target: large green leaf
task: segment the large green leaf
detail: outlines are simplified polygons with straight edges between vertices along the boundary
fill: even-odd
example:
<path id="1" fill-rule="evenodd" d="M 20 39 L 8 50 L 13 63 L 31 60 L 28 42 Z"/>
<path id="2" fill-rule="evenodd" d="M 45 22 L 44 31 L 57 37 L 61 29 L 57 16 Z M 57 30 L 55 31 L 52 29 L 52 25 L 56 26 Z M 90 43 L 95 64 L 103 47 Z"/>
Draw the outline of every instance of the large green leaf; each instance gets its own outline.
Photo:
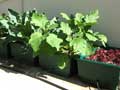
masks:
<path id="1" fill-rule="evenodd" d="M 97 19 L 99 18 L 99 13 L 97 9 L 96 11 L 91 13 L 88 15 L 86 15 L 85 19 L 85 23 L 88 25 L 92 25 L 97 23 Z"/>
<path id="2" fill-rule="evenodd" d="M 59 54 L 54 56 L 59 57 L 57 58 L 59 62 L 58 63 L 59 70 L 60 69 L 62 70 L 66 68 L 69 63 L 69 59 L 67 55 L 65 54 Z"/>
<path id="3" fill-rule="evenodd" d="M 72 46 L 74 50 L 74 52 L 82 53 L 81 52 L 81 43 L 83 46 L 84 40 L 80 38 L 75 38 L 70 42 L 70 46 Z"/>
<path id="4" fill-rule="evenodd" d="M 70 42 L 72 40 L 72 36 L 67 36 L 66 41 Z"/>
<path id="5" fill-rule="evenodd" d="M 70 42 L 70 46 L 74 47 L 73 48 L 74 53 L 77 54 L 81 54 L 85 56 L 89 56 L 89 55 L 93 54 L 93 48 L 92 47 L 85 39 L 81 38 L 75 38 Z"/>
<path id="6" fill-rule="evenodd" d="M 29 18 L 30 13 L 28 12 L 24 12 L 21 17 L 22 23 L 24 25 L 31 20 Z"/>
<path id="7" fill-rule="evenodd" d="M 4 20 L 0 20 L 0 22 L 4 28 L 5 27 L 7 29 L 9 29 L 9 25 L 7 20 L 3 19 Z"/>
<path id="8" fill-rule="evenodd" d="M 99 38 L 95 37 L 93 33 L 86 33 L 86 38 L 87 36 L 88 40 L 93 41 L 97 41 L 98 39 Z"/>
<path id="9" fill-rule="evenodd" d="M 63 32 L 64 33 L 68 35 L 71 35 L 72 31 L 68 23 L 62 22 L 61 22 L 60 26 L 61 24 L 61 29 Z"/>
<path id="10" fill-rule="evenodd" d="M 30 44 L 34 52 L 34 55 L 38 55 L 39 53 L 40 48 L 39 48 L 43 39 L 43 37 L 41 33 L 39 32 L 34 32 L 33 35 L 32 33 L 29 41 L 29 45 Z"/>
<path id="11" fill-rule="evenodd" d="M 41 29 L 45 30 L 46 26 L 46 25 L 48 22 L 48 21 L 47 17 L 43 14 L 34 13 L 32 16 L 32 23 L 36 25 L 37 27 L 38 25 Z"/>
<path id="12" fill-rule="evenodd" d="M 58 35 L 53 34 L 49 34 L 49 35 L 46 40 L 49 45 L 56 48 L 58 51 L 60 48 L 60 44 L 64 41 L 56 36 Z"/>
<path id="13" fill-rule="evenodd" d="M 102 34 L 99 34 L 97 35 L 100 40 L 105 47 L 107 45 L 105 45 L 107 42 L 107 37 L 106 36 Z"/>
<path id="14" fill-rule="evenodd" d="M 55 16 L 52 20 L 50 20 L 47 26 L 48 31 L 49 30 L 54 29 L 59 26 L 58 25 L 58 24 L 57 22 L 56 24 L 57 20 Z"/>
<path id="15" fill-rule="evenodd" d="M 60 13 L 60 14 L 64 19 L 69 20 L 70 20 L 70 17 L 65 13 Z"/>
<path id="16" fill-rule="evenodd" d="M 76 13 L 75 16 L 74 21 L 75 25 L 79 25 L 83 24 L 83 20 L 84 16 L 80 13 Z"/>
<path id="17" fill-rule="evenodd" d="M 74 37 L 84 38 L 82 37 L 84 37 L 84 33 L 81 28 L 80 30 L 79 28 L 79 31 L 75 33 L 74 32 Z"/>
<path id="18" fill-rule="evenodd" d="M 18 12 L 11 10 L 13 9 L 8 9 L 8 13 L 9 15 L 10 21 L 16 23 L 14 24 L 18 24 L 19 17 L 19 13 L 16 13 Z"/>

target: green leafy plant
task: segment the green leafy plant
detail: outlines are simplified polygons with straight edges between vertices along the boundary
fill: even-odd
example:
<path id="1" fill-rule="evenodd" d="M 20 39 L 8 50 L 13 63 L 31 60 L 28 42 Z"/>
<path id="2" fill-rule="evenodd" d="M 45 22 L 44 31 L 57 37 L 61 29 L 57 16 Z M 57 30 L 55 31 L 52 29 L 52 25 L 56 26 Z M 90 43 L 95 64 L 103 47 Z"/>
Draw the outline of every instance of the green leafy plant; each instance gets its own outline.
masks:
<path id="1" fill-rule="evenodd" d="M 7 35 L 7 31 L 6 27 L 8 27 L 7 22 L 4 18 L 5 18 L 5 14 L 1 14 L 3 15 L 0 15 L 0 38 L 8 36 Z"/>
<path id="2" fill-rule="evenodd" d="M 11 9 L 8 9 L 8 15 L 2 15 L 2 18 L 0 20 L 0 28 L 1 32 L 4 32 L 4 33 L 3 37 L 4 35 L 6 38 L 7 43 L 12 42 L 16 42 L 18 41 L 23 43 L 27 45 L 27 43 L 31 34 L 33 31 L 32 25 L 31 22 L 31 17 L 32 15 L 35 11 L 36 10 L 24 12 L 23 14 L 19 14 L 19 13 Z M 0 33 L 2 34 L 3 34 L 3 33 Z"/>
<path id="3" fill-rule="evenodd" d="M 57 30 L 58 25 L 56 17 L 52 18 L 54 19 L 49 20 L 45 14 L 36 12 L 36 13 L 33 14 L 31 18 L 31 22 L 35 28 L 33 33 L 31 34 L 30 38 L 29 43 L 31 46 L 33 50 L 35 56 L 39 55 L 39 54 L 41 43 L 45 42 L 49 44 L 51 47 L 56 48 L 56 51 L 59 51 L 60 47 L 60 44 L 64 41 L 58 37 L 57 34 L 58 33 Z"/>
<path id="4" fill-rule="evenodd" d="M 69 53 L 67 54 L 71 56 L 73 55 L 82 54 L 80 55 L 87 56 L 92 55 L 95 51 L 94 43 L 98 41 L 102 43 L 102 44 L 104 47 L 107 42 L 107 37 L 105 35 L 98 32 L 92 32 L 94 31 L 90 28 L 97 23 L 99 17 L 99 13 L 97 9 L 96 11 L 89 13 L 91 14 L 86 15 L 80 14 L 82 13 L 77 13 L 74 15 L 72 15 L 70 16 L 65 13 L 61 13 L 61 16 L 65 19 L 64 23 L 63 20 L 60 24 L 60 29 L 65 36 L 64 41 L 64 43 L 62 47 L 61 46 L 61 51 L 64 53 Z"/>
<path id="5" fill-rule="evenodd" d="M 8 9 L 8 15 L 1 15 L 0 18 L 0 31 L 1 29 L 0 34 L 1 34 L 0 36 L 2 36 L 2 35 L 6 37 L 6 41 L 7 43 L 12 42 L 20 42 L 25 44 L 26 45 L 30 45 L 32 47 L 34 56 L 35 56 L 39 55 L 40 47 L 41 43 L 45 41 L 46 42 L 52 47 L 56 48 L 56 50 L 59 50 L 60 46 L 61 42 L 62 44 L 62 39 L 58 38 L 57 35 L 58 31 L 57 33 L 57 27 L 60 25 L 58 25 L 56 17 L 52 18 L 54 19 L 49 20 L 46 15 L 42 13 L 38 13 L 36 10 L 28 11 L 24 12 L 23 14 L 19 14 L 19 13 L 11 9 Z"/>
<path id="6" fill-rule="evenodd" d="M 66 53 L 71 56 L 74 55 L 79 54 L 83 55 L 88 56 L 94 53 L 94 42 L 98 41 L 101 42 L 104 47 L 107 41 L 107 40 L 106 36 L 98 32 L 93 32 L 93 30 L 91 30 L 91 27 L 96 24 L 99 17 L 98 12 L 99 11 L 91 12 L 90 14 L 86 15 L 80 14 L 82 13 L 77 13 L 74 15 L 72 15 L 70 16 L 65 13 L 61 13 L 62 17 L 66 20 L 64 21 L 58 22 L 57 18 L 55 17 L 52 19 L 48 19 L 48 18 L 45 14 L 41 13 L 39 13 L 35 10 L 24 12 L 23 14 L 19 14 L 19 13 L 10 9 L 8 9 L 8 15 L 4 15 L 6 14 L 0 16 L 0 36 L 4 36 L 7 38 L 7 42 L 14 42 L 19 41 L 25 43 L 27 46 L 28 44 L 32 47 L 34 55 L 35 56 L 39 55 L 40 47 L 43 42 L 44 42 L 48 43 L 51 47 L 56 48 L 56 51 L 62 51 L 62 53 Z"/>

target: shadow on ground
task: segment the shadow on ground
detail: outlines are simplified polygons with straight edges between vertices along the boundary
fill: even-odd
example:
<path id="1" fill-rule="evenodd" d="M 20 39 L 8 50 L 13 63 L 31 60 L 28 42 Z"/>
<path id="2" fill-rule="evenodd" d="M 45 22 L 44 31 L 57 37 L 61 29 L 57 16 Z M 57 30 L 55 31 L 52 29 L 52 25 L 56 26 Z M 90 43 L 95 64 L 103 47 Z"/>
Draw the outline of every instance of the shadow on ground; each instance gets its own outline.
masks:
<path id="1" fill-rule="evenodd" d="M 40 80 L 49 84 L 58 88 L 62 90 L 69 90 L 69 89 L 62 85 L 70 83 L 69 84 L 69 85 L 73 85 L 74 84 L 75 86 L 88 87 L 89 89 L 90 90 L 99 90 L 97 89 L 92 89 L 87 85 L 82 82 L 80 82 L 79 78 L 76 76 L 74 76 L 67 78 L 55 75 L 47 72 L 39 67 L 35 67 L 34 65 L 26 65 L 22 63 L 22 64 L 15 62 L 14 61 L 9 59 L 10 60 L 6 59 L 0 59 L 0 68 L 7 72 L 8 73 L 14 73 L 16 74 L 21 73 L 32 77 Z M 63 84 L 58 84 L 61 83 Z"/>

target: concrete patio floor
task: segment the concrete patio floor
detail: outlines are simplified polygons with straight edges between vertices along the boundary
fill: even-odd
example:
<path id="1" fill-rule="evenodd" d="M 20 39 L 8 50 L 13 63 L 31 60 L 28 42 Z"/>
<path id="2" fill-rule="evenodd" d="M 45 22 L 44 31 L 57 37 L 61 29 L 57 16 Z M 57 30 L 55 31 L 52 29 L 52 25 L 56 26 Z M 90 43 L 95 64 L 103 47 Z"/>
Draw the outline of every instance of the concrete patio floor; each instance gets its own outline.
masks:
<path id="1" fill-rule="evenodd" d="M 19 61 L 19 63 L 15 61 L 10 59 L 11 60 L 5 59 L 0 59 L 0 90 L 99 90 L 80 81 L 80 80 L 77 76 L 67 77 L 63 77 L 50 73 L 49 72 L 45 70 L 40 67 L 35 67 L 34 65 L 30 64 L 31 65 L 20 63 Z M 99 89 L 102 90 L 104 89 Z"/>
<path id="2" fill-rule="evenodd" d="M 41 80 L 36 79 L 25 75 L 14 71 L 9 70 L 4 68 L 0 68 L 0 90 L 98 90 L 93 88 L 89 89 L 89 87 L 87 86 L 82 86 L 66 81 L 53 77 L 49 75 L 43 75 L 48 78 L 45 78 L 47 79 L 41 77 Z M 51 82 L 51 83 L 46 82 L 48 81 Z M 51 84 L 52 82 L 54 84 Z"/>
<path id="3" fill-rule="evenodd" d="M 12 72 L 9 73 L 1 69 L 0 72 L 0 90 L 49 90 L 47 89 L 52 90 L 59 90 L 59 89 L 46 83 L 36 79 L 29 77 L 19 73 L 10 73 Z"/>

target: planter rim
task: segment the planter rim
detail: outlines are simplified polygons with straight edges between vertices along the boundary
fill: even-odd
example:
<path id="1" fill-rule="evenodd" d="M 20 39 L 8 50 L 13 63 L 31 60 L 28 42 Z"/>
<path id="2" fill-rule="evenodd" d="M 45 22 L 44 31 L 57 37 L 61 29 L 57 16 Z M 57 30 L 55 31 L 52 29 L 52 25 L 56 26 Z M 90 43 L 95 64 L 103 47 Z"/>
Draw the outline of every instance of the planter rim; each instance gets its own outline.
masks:
<path id="1" fill-rule="evenodd" d="M 120 66 L 119 66 L 112 64 L 102 62 L 90 60 L 84 59 L 82 60 L 78 58 L 75 60 L 80 61 L 87 62 L 97 64 L 104 65 L 109 67 L 113 67 L 119 70 L 120 70 Z"/>

